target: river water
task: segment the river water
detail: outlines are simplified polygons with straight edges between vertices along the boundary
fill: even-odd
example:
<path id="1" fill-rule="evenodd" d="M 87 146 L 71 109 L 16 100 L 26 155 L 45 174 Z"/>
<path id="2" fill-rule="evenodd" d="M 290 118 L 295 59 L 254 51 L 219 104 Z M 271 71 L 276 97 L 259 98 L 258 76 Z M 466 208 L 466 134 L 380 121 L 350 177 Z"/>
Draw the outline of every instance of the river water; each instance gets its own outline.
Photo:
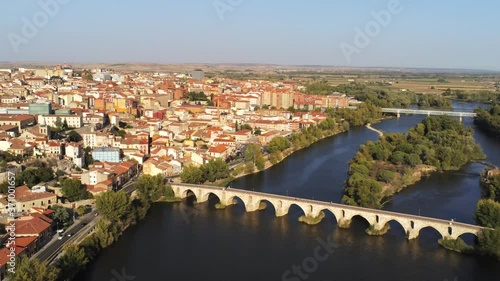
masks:
<path id="1" fill-rule="evenodd" d="M 119 241 L 104 251 L 79 279 L 83 281 L 120 280 L 227 281 L 255 281 L 302 280 L 325 281 L 350 280 L 440 280 L 500 280 L 500 263 L 487 258 L 463 255 L 443 249 L 438 243 L 439 234 L 431 229 L 423 229 L 418 239 L 408 241 L 401 226 L 391 222 L 389 232 L 383 236 L 375 237 L 365 234 L 368 222 L 356 217 L 349 229 L 338 229 L 334 218 L 328 214 L 319 225 L 310 226 L 297 222 L 302 213 L 298 207 L 292 207 L 288 216 L 276 218 L 272 206 L 261 212 L 246 213 L 241 202 L 224 210 L 215 210 L 216 198 L 211 198 L 208 203 L 193 205 L 191 198 L 179 204 L 157 204 L 153 206 L 147 218 L 136 226 L 129 228 Z M 377 134 L 365 128 L 353 128 L 349 132 L 326 139 L 292 155 L 281 163 L 265 171 L 236 180 L 231 187 L 328 201 L 341 202 L 349 162 L 362 143 L 379 138 Z M 479 173 L 484 167 L 480 164 L 471 163 L 458 171 L 434 174 L 398 194 L 384 208 L 388 210 L 472 223 L 476 202 L 480 198 Z M 373 127 L 386 132 L 405 132 L 420 122 L 425 116 L 402 116 L 402 118 L 383 121 Z M 500 141 L 476 130 L 475 137 L 488 156 L 487 161 L 500 167 Z M 322 259 L 315 258 L 315 250 L 330 239 L 332 243 L 331 252 L 320 249 Z M 454 103 L 456 110 L 470 111 L 474 105 Z M 470 244 L 473 240 L 472 235 L 463 235 L 463 239 Z M 464 124 L 473 128 L 472 119 L 464 119 Z"/>

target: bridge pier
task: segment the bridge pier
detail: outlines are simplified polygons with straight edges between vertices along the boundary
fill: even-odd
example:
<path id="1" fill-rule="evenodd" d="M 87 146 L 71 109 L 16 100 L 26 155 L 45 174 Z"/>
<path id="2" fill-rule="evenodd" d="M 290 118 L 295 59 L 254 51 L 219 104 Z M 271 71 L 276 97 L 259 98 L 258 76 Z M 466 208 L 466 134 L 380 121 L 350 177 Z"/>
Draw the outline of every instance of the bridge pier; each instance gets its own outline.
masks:
<path id="1" fill-rule="evenodd" d="M 419 230 L 415 229 L 408 229 L 410 230 L 406 230 L 406 236 L 408 240 L 412 240 L 417 238 L 419 235 Z"/>
<path id="2" fill-rule="evenodd" d="M 399 111 L 397 114 L 397 119 L 401 119 L 399 118 L 401 117 Z"/>
<path id="3" fill-rule="evenodd" d="M 220 197 L 220 204 L 225 205 L 223 206 L 228 206 L 235 205 L 236 203 L 236 202 L 233 197 L 225 196 L 225 194 L 224 193 L 221 199 Z"/>
<path id="4" fill-rule="evenodd" d="M 260 201 L 254 200 L 253 201 L 251 196 L 247 201 L 244 202 L 245 208 L 247 213 L 248 212 L 254 212 L 259 210 L 260 206 Z"/>
<path id="5" fill-rule="evenodd" d="M 276 217 L 281 217 L 287 215 L 289 211 L 291 204 L 285 204 L 281 201 L 280 201 L 276 204 L 277 203 L 273 203 L 274 207 L 275 207 Z"/>
<path id="6" fill-rule="evenodd" d="M 349 228 L 352 220 L 347 218 L 341 218 L 337 220 L 337 223 L 340 228 Z"/>

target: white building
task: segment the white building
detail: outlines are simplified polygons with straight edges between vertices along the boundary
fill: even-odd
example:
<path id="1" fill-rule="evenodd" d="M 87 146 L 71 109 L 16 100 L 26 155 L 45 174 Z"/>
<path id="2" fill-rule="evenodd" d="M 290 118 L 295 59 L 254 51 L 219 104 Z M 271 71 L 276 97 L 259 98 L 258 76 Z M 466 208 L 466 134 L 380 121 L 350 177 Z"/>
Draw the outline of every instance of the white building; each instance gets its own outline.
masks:
<path id="1" fill-rule="evenodd" d="M 62 123 L 66 122 L 67 123 L 69 127 L 76 128 L 81 128 L 83 125 L 83 120 L 82 115 L 39 115 L 38 118 L 38 124 L 45 125 L 52 127 L 56 127 L 56 123 L 59 117 Z"/>

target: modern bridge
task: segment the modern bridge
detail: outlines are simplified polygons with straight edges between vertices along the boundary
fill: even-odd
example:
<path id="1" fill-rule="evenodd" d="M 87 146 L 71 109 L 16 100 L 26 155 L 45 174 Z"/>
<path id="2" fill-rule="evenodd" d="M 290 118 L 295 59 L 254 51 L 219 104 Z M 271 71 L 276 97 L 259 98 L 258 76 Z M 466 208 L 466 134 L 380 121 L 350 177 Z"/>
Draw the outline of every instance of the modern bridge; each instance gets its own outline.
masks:
<path id="1" fill-rule="evenodd" d="M 414 239 L 418 237 L 421 230 L 425 228 L 432 228 L 439 232 L 442 238 L 451 239 L 456 239 L 465 234 L 472 234 L 477 236 L 484 227 L 446 220 L 373 209 L 352 206 L 341 204 L 292 197 L 245 190 L 204 185 L 180 184 L 171 184 L 176 197 L 181 198 L 185 198 L 194 195 L 198 203 L 207 202 L 211 193 L 220 199 L 220 203 L 226 206 L 237 204 L 235 198 L 239 198 L 243 202 L 247 212 L 259 211 L 262 202 L 267 201 L 274 207 L 276 216 L 280 217 L 288 214 L 290 207 L 293 205 L 300 207 L 306 216 L 312 218 L 317 218 L 323 212 L 329 212 L 334 215 L 338 225 L 344 228 L 349 226 L 353 217 L 359 216 L 365 219 L 374 231 L 382 231 L 390 221 L 394 221 L 400 224 L 404 229 L 408 239 Z"/>
<path id="2" fill-rule="evenodd" d="M 472 118 L 477 116 L 477 114 L 472 112 L 460 112 L 450 111 L 428 110 L 406 109 L 394 108 L 383 108 L 381 109 L 383 113 L 390 113 L 397 114 L 398 119 L 399 118 L 401 113 L 402 114 L 408 114 L 425 115 L 429 116 L 434 115 L 442 115 L 459 117 L 461 121 L 463 117 L 472 117 Z"/>

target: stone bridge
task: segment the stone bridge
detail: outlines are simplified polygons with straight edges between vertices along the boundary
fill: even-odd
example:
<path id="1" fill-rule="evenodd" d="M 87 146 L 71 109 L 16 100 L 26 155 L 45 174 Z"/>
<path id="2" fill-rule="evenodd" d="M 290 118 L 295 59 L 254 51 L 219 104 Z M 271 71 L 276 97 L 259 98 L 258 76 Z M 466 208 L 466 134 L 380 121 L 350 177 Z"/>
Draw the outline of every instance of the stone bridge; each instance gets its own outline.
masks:
<path id="1" fill-rule="evenodd" d="M 441 234 L 442 238 L 452 239 L 456 239 L 464 234 L 472 234 L 477 236 L 480 231 L 485 228 L 479 226 L 427 217 L 406 214 L 339 204 L 272 194 L 236 189 L 204 185 L 178 184 L 171 184 L 176 197 L 183 198 L 194 195 L 198 203 L 207 202 L 211 193 L 219 199 L 221 204 L 227 206 L 237 204 L 235 198 L 239 198 L 244 204 L 247 212 L 253 212 L 259 210 L 262 202 L 269 202 L 274 208 L 277 217 L 287 215 L 291 206 L 295 205 L 302 209 L 306 217 L 317 218 L 322 211 L 332 213 L 336 219 L 338 225 L 342 227 L 348 227 L 353 217 L 359 216 L 365 219 L 374 231 L 382 231 L 390 221 L 394 221 L 400 224 L 404 230 L 408 239 L 413 239 L 418 237 L 421 230 L 425 228 L 432 228 Z"/>

